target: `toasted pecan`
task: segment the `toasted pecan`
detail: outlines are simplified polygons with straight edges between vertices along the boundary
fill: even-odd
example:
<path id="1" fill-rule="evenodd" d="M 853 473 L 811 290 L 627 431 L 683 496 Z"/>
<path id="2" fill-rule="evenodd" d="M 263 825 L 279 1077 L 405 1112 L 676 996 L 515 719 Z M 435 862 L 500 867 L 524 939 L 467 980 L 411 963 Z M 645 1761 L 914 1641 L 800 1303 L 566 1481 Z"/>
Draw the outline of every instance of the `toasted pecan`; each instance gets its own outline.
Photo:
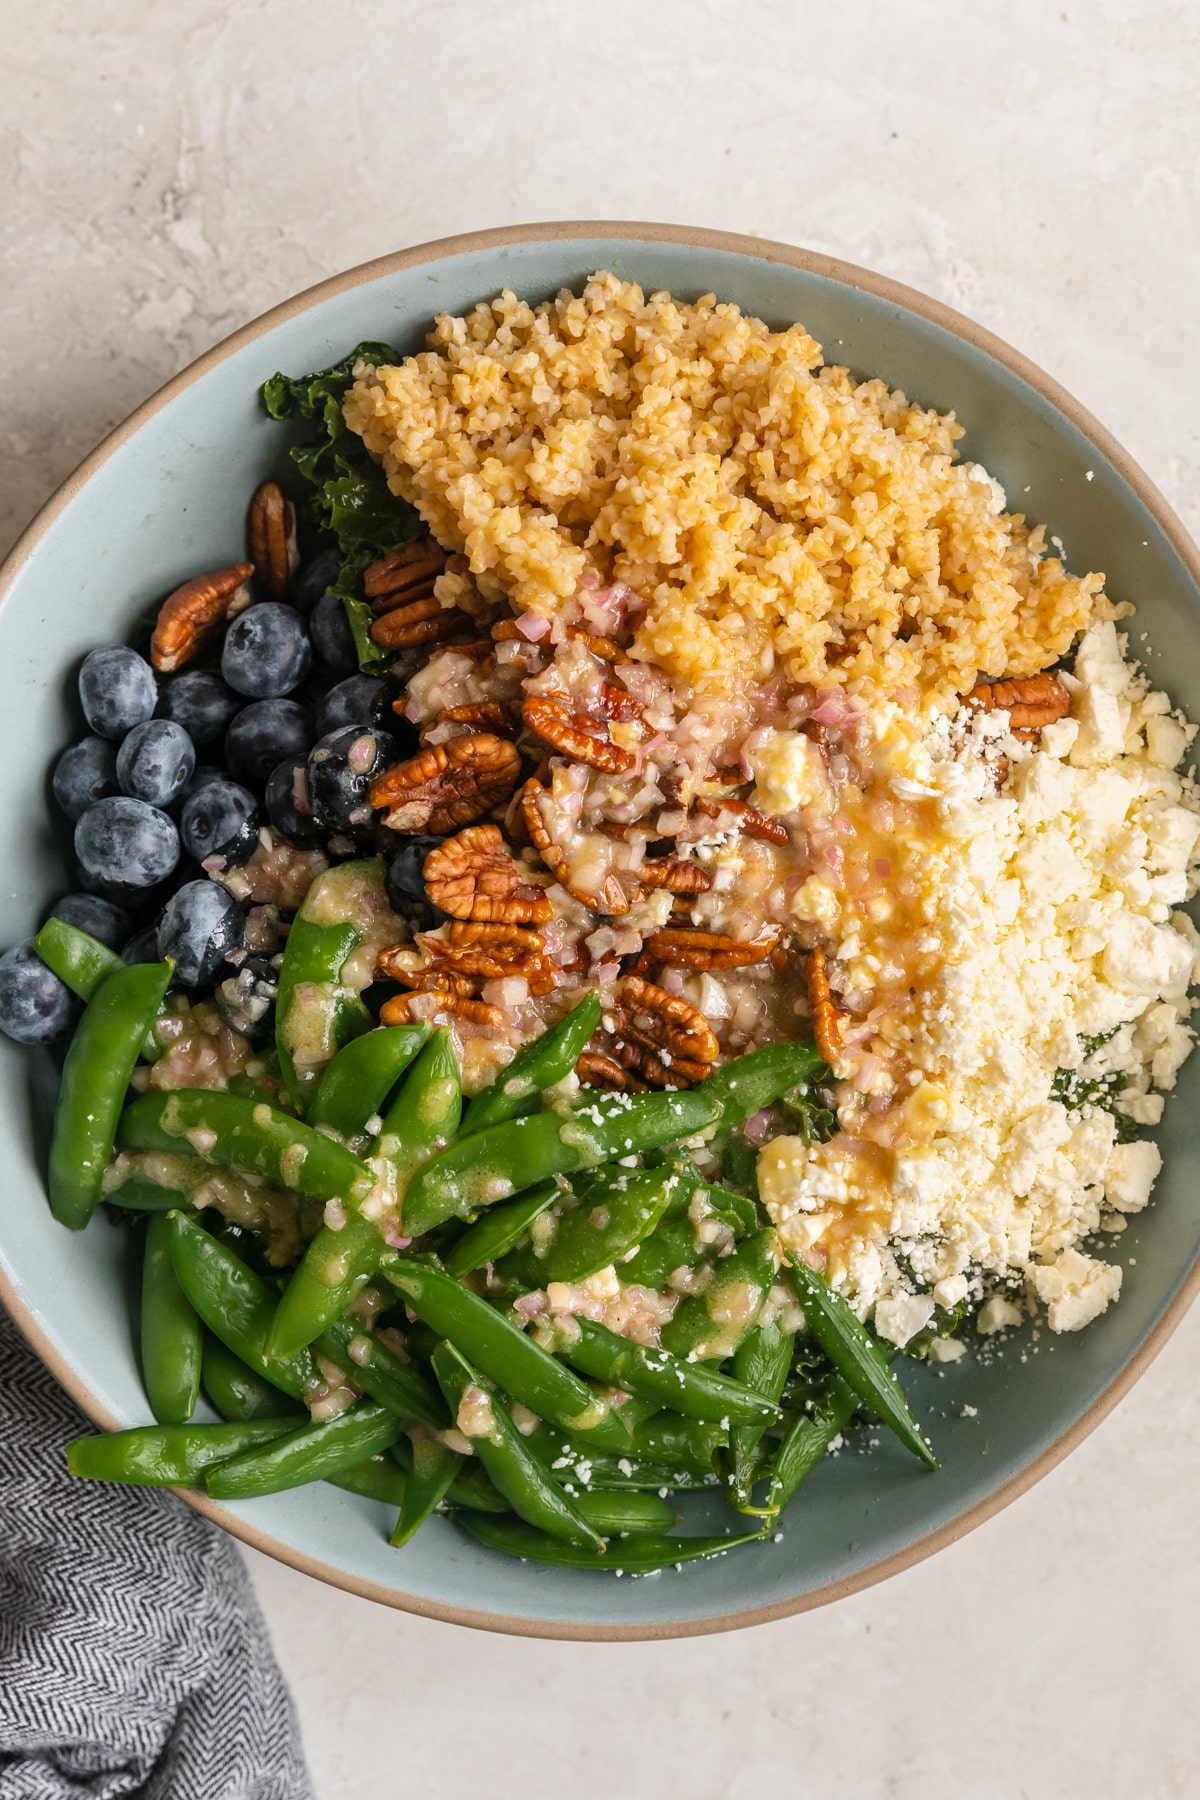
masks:
<path id="1" fill-rule="evenodd" d="M 1070 695 L 1064 684 L 1052 673 L 1045 672 L 1031 676 L 980 683 L 963 697 L 963 704 L 972 711 L 1008 711 L 1012 736 L 1022 742 L 1037 742 L 1042 727 L 1067 715 L 1070 710 Z"/>
<path id="2" fill-rule="evenodd" d="M 650 1087 L 673 1088 L 685 1087 L 706 1079 L 711 1072 L 712 1065 L 706 1062 L 657 1052 L 638 1042 L 622 1039 L 613 1044 L 614 1053 L 622 1067 L 644 1079 Z"/>
<path id="3" fill-rule="evenodd" d="M 825 951 L 820 945 L 810 950 L 807 971 L 807 995 L 815 1042 L 824 1060 L 832 1066 L 839 1060 L 844 1048 L 840 1014 L 832 999 L 828 980 Z"/>
<path id="4" fill-rule="evenodd" d="M 566 637 L 570 640 L 583 642 L 590 652 L 602 660 L 617 663 L 627 662 L 630 660 L 616 640 L 608 636 L 593 634 L 579 627 L 568 626 L 564 629 Z"/>
<path id="5" fill-rule="evenodd" d="M 750 836 L 782 846 L 788 845 L 790 837 L 787 827 L 778 820 L 769 817 L 747 802 L 726 797 L 698 796 L 695 802 L 696 809 L 708 817 L 717 818 L 723 813 L 736 817 L 740 829 Z"/>
<path id="6" fill-rule="evenodd" d="M 550 800 L 550 794 L 534 776 L 525 783 L 520 796 L 520 810 L 531 841 L 560 883 L 589 909 L 607 916 L 618 916 L 628 912 L 631 902 L 616 874 L 610 872 L 605 878 L 600 893 L 582 892 L 572 884 L 570 862 L 565 850 L 556 840 L 554 833 L 546 819 L 544 809 Z"/>
<path id="7" fill-rule="evenodd" d="M 512 743 L 491 733 L 475 733 L 449 740 L 446 744 L 428 747 L 409 759 L 386 770 L 371 786 L 371 804 L 384 812 L 384 824 L 398 832 L 446 835 L 485 816 L 493 807 L 504 803 L 520 776 L 520 758 Z"/>
<path id="8" fill-rule="evenodd" d="M 666 858 L 642 862 L 637 873 L 645 885 L 659 889 L 665 889 L 676 895 L 693 895 L 710 891 L 713 879 L 700 865 L 683 858 L 673 855 Z"/>
<path id="9" fill-rule="evenodd" d="M 525 880 L 507 848 L 499 828 L 492 824 L 469 826 L 433 849 L 425 860 L 423 871 L 427 892 L 433 904 L 456 919 L 514 924 L 546 923 L 553 919 L 553 908 L 543 889 Z"/>
<path id="10" fill-rule="evenodd" d="M 719 1043 L 703 1015 L 691 1003 L 632 973 L 621 979 L 613 1012 L 613 1034 L 616 1059 L 659 1086 L 680 1086 L 705 1078 L 719 1052 Z"/>
<path id="11" fill-rule="evenodd" d="M 492 732 L 499 736 L 517 737 L 520 727 L 519 716 L 515 708 L 502 701 L 485 701 L 446 708 L 422 726 L 419 735 L 422 745 L 426 744 L 432 731 L 438 727 L 449 725 L 461 726 L 465 729 Z M 393 705 L 395 709 L 403 713 L 408 697 L 404 696 Z"/>
<path id="12" fill-rule="evenodd" d="M 151 641 L 150 660 L 155 669 L 163 673 L 171 673 L 183 667 L 210 644 L 224 624 L 251 604 L 249 590 L 245 585 L 254 571 L 253 563 L 238 563 L 192 578 L 171 592 L 161 605 Z"/>
<path id="13" fill-rule="evenodd" d="M 421 952 L 408 943 L 384 948 L 378 953 L 375 970 L 376 980 L 395 982 L 415 991 L 435 990 L 467 998 L 477 998 L 478 982 L 474 977 L 456 970 L 432 965 Z"/>
<path id="14" fill-rule="evenodd" d="M 544 942 L 539 934 L 514 925 L 459 920 L 449 927 L 445 939 L 427 933 L 422 939 L 422 948 L 429 956 L 433 967 L 482 982 L 514 977 L 525 978 L 534 997 L 551 993 L 557 984 L 554 967 L 544 954 Z"/>
<path id="15" fill-rule="evenodd" d="M 697 970 L 721 970 L 752 966 L 768 960 L 781 940 L 782 932 L 776 929 L 754 940 L 740 940 L 726 935 L 699 930 L 669 927 L 653 933 L 646 939 L 643 954 L 660 964 Z"/>
<path id="16" fill-rule="evenodd" d="M 614 1092 L 650 1092 L 650 1084 L 612 1058 L 599 1052 L 584 1051 L 575 1063 L 575 1072 L 583 1085 Z"/>
<path id="17" fill-rule="evenodd" d="M 434 583 L 446 566 L 447 556 L 433 538 L 428 537 L 406 545 L 372 564 L 363 573 L 364 595 L 373 602 L 373 611 L 382 612 L 401 605 L 408 601 L 432 596 Z"/>
<path id="18" fill-rule="evenodd" d="M 460 1019 L 468 1023 L 500 1029 L 509 1022 L 503 1010 L 489 1003 L 456 994 L 426 988 L 392 997 L 381 1007 L 380 1018 L 384 1025 L 408 1024 L 418 1020 L 431 1021 L 442 1015 Z"/>
<path id="19" fill-rule="evenodd" d="M 423 645 L 447 644 L 475 628 L 474 623 L 467 614 L 454 607 L 443 607 L 437 599 L 431 597 L 412 601 L 388 611 L 373 622 L 370 634 L 373 642 L 387 651 L 409 649 Z"/>
<path id="20" fill-rule="evenodd" d="M 285 603 L 291 599 L 293 578 L 299 566 L 295 508 L 275 481 L 266 481 L 256 490 L 249 507 L 247 529 L 249 554 L 260 582 L 272 600 Z"/>
<path id="21" fill-rule="evenodd" d="M 522 716 L 527 727 L 544 741 L 574 760 L 610 773 L 619 774 L 632 770 L 636 764 L 635 754 L 612 741 L 605 723 L 582 713 L 574 713 L 565 700 L 549 695 L 530 695 L 522 703 Z"/>

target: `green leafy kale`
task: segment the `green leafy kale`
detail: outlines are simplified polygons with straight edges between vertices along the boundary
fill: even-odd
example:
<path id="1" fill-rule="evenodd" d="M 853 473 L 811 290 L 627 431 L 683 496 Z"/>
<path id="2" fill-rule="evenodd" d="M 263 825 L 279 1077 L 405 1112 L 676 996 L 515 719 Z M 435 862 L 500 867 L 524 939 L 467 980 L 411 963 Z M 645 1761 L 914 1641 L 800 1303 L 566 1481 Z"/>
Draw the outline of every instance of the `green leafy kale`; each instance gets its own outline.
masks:
<path id="1" fill-rule="evenodd" d="M 383 673 L 390 661 L 370 639 L 372 613 L 363 591 L 363 572 L 373 562 L 425 533 L 416 510 L 390 492 L 383 471 L 370 456 L 360 438 L 346 426 L 341 407 L 357 363 L 393 363 L 400 359 L 389 345 L 363 341 L 339 363 L 327 369 L 295 378 L 278 373 L 263 384 L 262 397 L 269 415 L 276 420 L 311 421 L 314 430 L 290 450 L 300 474 L 313 485 L 308 512 L 317 530 L 335 538 L 341 559 L 340 573 L 330 589 L 342 598 L 353 631 L 361 668 L 368 673 Z"/>
<path id="2" fill-rule="evenodd" d="M 805 1083 L 790 1090 L 782 1096 L 780 1103 L 790 1129 L 804 1139 L 806 1143 L 826 1143 L 840 1130 L 834 1111 L 822 1105 L 814 1084 Z"/>
<path id="3" fill-rule="evenodd" d="M 1117 1141 L 1121 1143 L 1132 1141 L 1137 1135 L 1137 1123 L 1117 1107 L 1116 1101 L 1126 1082 L 1119 1072 L 1113 1071 L 1100 1075 L 1086 1075 L 1079 1069 L 1069 1070 L 1060 1068 L 1054 1074 L 1050 1096 L 1074 1114 L 1094 1108 L 1109 1112 L 1114 1119 Z M 1115 1035 L 1115 1029 L 1106 1033 L 1080 1037 L 1085 1061 Z"/>

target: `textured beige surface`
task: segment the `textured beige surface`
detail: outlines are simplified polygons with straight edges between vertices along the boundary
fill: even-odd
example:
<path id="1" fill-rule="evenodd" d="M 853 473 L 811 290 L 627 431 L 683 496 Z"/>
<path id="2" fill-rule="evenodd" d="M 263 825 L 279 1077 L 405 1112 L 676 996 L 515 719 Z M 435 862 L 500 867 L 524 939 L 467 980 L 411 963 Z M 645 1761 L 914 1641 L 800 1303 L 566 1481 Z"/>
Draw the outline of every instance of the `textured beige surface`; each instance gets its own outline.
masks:
<path id="1" fill-rule="evenodd" d="M 1200 42 L 1176 4 L 984 2 L 971 8 L 918 0 L 605 0 L 518 0 L 506 10 L 394 0 L 261 0 L 151 8 L 132 0 L 0 2 L 6 78 L 0 108 L 0 543 L 8 539 L 105 429 L 201 349 L 295 289 L 374 254 L 449 232 L 523 219 L 628 215 L 763 232 L 868 264 L 950 301 L 1006 337 L 1065 382 L 1141 459 L 1194 530 L 1200 529 L 1200 323 L 1195 284 Z M 1193 1316 L 1117 1415 L 1040 1487 L 954 1550 L 832 1610 L 738 1636 L 658 1646 L 577 1646 L 485 1638 L 391 1614 L 250 1558 L 298 1697 L 321 1800 L 363 1800 L 405 1791 L 441 1800 L 535 1790 L 645 1800 L 750 1800 L 765 1792 L 855 1800 L 1171 1800 L 1200 1793 L 1200 1726 L 1194 1706 L 1200 1603 L 1194 1520 L 1200 1477 L 1200 1316 Z"/>

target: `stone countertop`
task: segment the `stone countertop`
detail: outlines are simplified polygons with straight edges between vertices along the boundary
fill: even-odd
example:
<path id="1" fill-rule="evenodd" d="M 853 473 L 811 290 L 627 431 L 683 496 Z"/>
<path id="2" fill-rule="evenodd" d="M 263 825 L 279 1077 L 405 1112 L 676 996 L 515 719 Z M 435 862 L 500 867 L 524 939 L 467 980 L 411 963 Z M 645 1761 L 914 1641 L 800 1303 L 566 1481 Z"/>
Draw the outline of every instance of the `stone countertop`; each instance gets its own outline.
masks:
<path id="1" fill-rule="evenodd" d="M 188 0 L 180 7 L 0 3 L 7 80 L 0 108 L 0 456 L 0 548 L 110 426 L 199 352 L 280 299 L 336 271 L 403 245 L 485 225 L 564 217 L 651 218 L 762 233 L 872 266 L 967 311 L 1055 374 L 1125 442 L 1195 532 L 1200 526 L 1200 318 L 1194 282 L 1200 157 L 1200 33 L 1165 0 L 951 6 L 940 0 L 854 0 L 840 7 L 769 0 L 614 0 L 600 8 L 527 0 L 490 14 L 468 0 L 354 0 L 337 10 L 309 0 Z M 950 1551 L 835 1608 L 735 1636 L 630 1647 L 503 1641 L 375 1608 L 253 1555 L 250 1562 L 298 1703 L 321 1800 L 360 1800 L 404 1790 L 450 1800 L 545 1786 L 633 1800 L 757 1800 L 764 1791 L 866 1800 L 1124 1800 L 1195 1795 L 1200 1742 L 1193 1671 L 1200 1646 L 1200 1571 L 1193 1520 L 1200 1477 L 1199 1316 L 1193 1315 L 1117 1414 L 1035 1490 Z"/>

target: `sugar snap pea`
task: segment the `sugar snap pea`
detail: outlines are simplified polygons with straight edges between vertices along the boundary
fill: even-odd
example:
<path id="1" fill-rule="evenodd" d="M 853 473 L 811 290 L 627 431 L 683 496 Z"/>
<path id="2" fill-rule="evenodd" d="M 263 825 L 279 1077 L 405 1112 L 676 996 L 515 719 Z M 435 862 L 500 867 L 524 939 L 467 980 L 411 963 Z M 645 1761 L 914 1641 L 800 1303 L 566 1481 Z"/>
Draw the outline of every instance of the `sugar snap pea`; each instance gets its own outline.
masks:
<path id="1" fill-rule="evenodd" d="M 80 1438 L 67 1446 L 67 1465 L 72 1476 L 137 1485 L 172 1486 L 197 1486 L 209 1469 L 293 1431 L 296 1422 L 291 1417 L 211 1424 L 158 1425 Z"/>
<path id="2" fill-rule="evenodd" d="M 436 1437 L 417 1434 L 412 1437 L 412 1462 L 398 1520 L 390 1538 L 391 1546 L 400 1548 L 407 1544 L 432 1512 L 439 1508 L 459 1474 L 465 1458 Z"/>
<path id="3" fill-rule="evenodd" d="M 172 1258 L 172 1222 L 166 1213 L 152 1215 L 146 1226 L 142 1273 L 140 1339 L 143 1380 L 152 1413 L 159 1424 L 181 1424 L 191 1418 L 199 1393 L 203 1336 L 200 1320 L 179 1284 Z"/>
<path id="4" fill-rule="evenodd" d="M 67 1051 L 55 1115 L 50 1153 L 48 1187 L 52 1213 L 61 1223 L 78 1230 L 86 1226 L 101 1196 L 104 1173 L 111 1157 L 120 1111 L 138 1056 L 167 987 L 174 965 L 168 961 L 119 967 L 102 980 L 87 1005 Z"/>
<path id="5" fill-rule="evenodd" d="M 829 1451 L 837 1438 L 846 1428 L 858 1404 L 858 1397 L 852 1388 L 838 1375 L 822 1398 L 813 1404 L 812 1410 L 797 1413 L 773 1453 L 768 1471 L 768 1486 L 763 1509 L 765 1513 L 774 1514 L 786 1507 L 806 1478 Z"/>
<path id="6" fill-rule="evenodd" d="M 598 994 L 591 992 L 558 1022 L 523 1047 L 492 1084 L 472 1099 L 463 1118 L 462 1133 L 464 1137 L 503 1123 L 534 1105 L 540 1092 L 555 1086 L 572 1071 L 576 1062 L 600 1024 L 601 1006 Z"/>
<path id="7" fill-rule="evenodd" d="M 447 1273 L 458 1279 L 501 1258 L 519 1242 L 535 1220 L 551 1206 L 562 1190 L 557 1180 L 551 1180 L 533 1188 L 513 1201 L 492 1207 L 454 1243 L 442 1260 Z"/>
<path id="8" fill-rule="evenodd" d="M 681 1180 L 673 1169 L 634 1169 L 609 1165 L 589 1172 L 577 1206 L 559 1216 L 552 1231 L 538 1247 L 512 1252 L 497 1265 L 496 1275 L 503 1281 L 538 1289 L 550 1282 L 580 1281 L 613 1264 L 655 1230 Z"/>
<path id="9" fill-rule="evenodd" d="M 124 966 L 122 958 L 105 944 L 63 920 L 51 916 L 33 940 L 32 947 L 41 959 L 75 995 L 86 1002 L 90 1000 L 104 978 Z M 152 1026 L 140 1051 L 143 1060 L 153 1062 L 162 1055 L 162 1047 Z M 165 1011 L 165 1002 L 160 1002 L 156 1018 Z"/>
<path id="10" fill-rule="evenodd" d="M 316 1349 L 344 1370 L 369 1397 L 392 1412 L 403 1422 L 416 1422 L 435 1427 L 445 1426 L 447 1420 L 441 1398 L 417 1369 L 404 1362 L 379 1338 L 363 1330 L 346 1317 L 332 1321 L 315 1341 Z"/>
<path id="11" fill-rule="evenodd" d="M 588 1376 L 650 1399 L 685 1416 L 716 1423 L 729 1420 L 735 1429 L 748 1424 L 762 1430 L 781 1416 L 775 1397 L 755 1389 L 751 1383 L 731 1378 L 701 1363 L 690 1363 L 660 1349 L 648 1348 L 615 1334 L 597 1322 L 567 1315 L 557 1324 L 556 1349 L 561 1357 Z"/>
<path id="12" fill-rule="evenodd" d="M 664 1215 L 668 1221 L 693 1214 L 698 1221 L 713 1216 L 728 1225 L 735 1238 L 745 1236 L 757 1229 L 760 1223 L 758 1209 L 752 1199 L 705 1179 L 685 1152 L 656 1153 L 655 1161 L 660 1157 L 680 1176 Z"/>
<path id="13" fill-rule="evenodd" d="M 695 1359 L 722 1358 L 733 1354 L 755 1323 L 774 1279 L 775 1239 L 773 1231 L 763 1230 L 741 1241 L 730 1254 L 715 1263 L 711 1279 L 702 1292 L 685 1296 L 660 1335 L 663 1346 L 677 1356 Z"/>
<path id="14" fill-rule="evenodd" d="M 720 1109 L 720 1129 L 729 1130 L 778 1100 L 781 1095 L 800 1084 L 817 1080 L 826 1067 L 815 1044 L 803 1042 L 773 1044 L 750 1052 L 726 1064 L 704 1082 L 700 1090 L 718 1102 Z"/>
<path id="15" fill-rule="evenodd" d="M 459 1429 L 467 1437 L 491 1481 L 521 1518 L 554 1538 L 601 1555 L 605 1547 L 602 1536 L 584 1519 L 554 1480 L 526 1439 L 521 1436 L 501 1398 L 485 1385 L 485 1378 L 452 1346 L 443 1342 L 434 1352 L 433 1367 Z"/>
<path id="16" fill-rule="evenodd" d="M 403 1505 L 407 1478 L 391 1457 L 385 1454 L 376 1454 L 349 1468 L 327 1475 L 324 1479 L 333 1485 L 346 1491 L 396 1507 Z"/>
<path id="17" fill-rule="evenodd" d="M 696 1228 L 688 1218 L 664 1221 L 640 1246 L 634 1255 L 620 1264 L 618 1274 L 622 1283 L 639 1285 L 657 1291 L 667 1287 L 675 1271 L 696 1269 L 715 1260 L 718 1246 L 698 1240 Z"/>
<path id="18" fill-rule="evenodd" d="M 276 1301 L 270 1288 L 234 1251 L 181 1212 L 173 1217 L 172 1256 L 181 1287 L 204 1324 L 252 1370 L 295 1399 L 302 1399 L 307 1391 L 319 1385 L 319 1376 L 307 1349 L 291 1357 L 264 1362 L 264 1348 Z"/>
<path id="19" fill-rule="evenodd" d="M 320 1077 L 306 1116 L 310 1126 L 330 1128 L 345 1140 L 362 1133 L 368 1120 L 381 1112 L 395 1086 L 428 1039 L 431 1028 L 426 1023 L 403 1026 L 381 1027 L 353 1039 L 337 1052 Z"/>
<path id="20" fill-rule="evenodd" d="M 209 1401 L 218 1414 L 227 1421 L 245 1421 L 260 1418 L 282 1418 L 291 1415 L 307 1416 L 304 1406 L 274 1387 L 247 1365 L 211 1332 L 205 1331 L 201 1367 L 201 1385 Z"/>
<path id="21" fill-rule="evenodd" d="M 629 1442 L 626 1427 L 598 1394 L 483 1299 L 425 1260 L 401 1255 L 383 1269 L 384 1277 L 403 1297 L 410 1308 L 440 1337 L 447 1339 L 509 1395 L 540 1416 L 570 1431 L 585 1432 L 598 1449 L 624 1450 Z"/>
<path id="22" fill-rule="evenodd" d="M 576 1490 L 569 1493 L 572 1504 L 584 1519 L 603 1535 L 623 1537 L 632 1533 L 659 1533 L 671 1531 L 679 1521 L 679 1516 L 670 1504 L 656 1494 L 631 1489 L 623 1491 Z"/>
<path id="23" fill-rule="evenodd" d="M 794 1334 L 783 1330 L 777 1319 L 763 1319 L 747 1335 L 734 1354 L 731 1372 L 735 1379 L 770 1402 L 778 1402 L 788 1376 L 794 1348 Z M 758 1469 L 760 1448 L 765 1432 L 765 1423 L 761 1420 L 732 1423 L 729 1450 L 723 1458 L 731 1502 L 738 1511 L 753 1513 L 752 1492 Z"/>
<path id="24" fill-rule="evenodd" d="M 509 1510 L 508 1503 L 492 1484 L 477 1459 L 462 1457 L 460 1468 L 446 1496 L 446 1505 L 477 1511 L 503 1513 Z M 407 1477 L 413 1465 L 413 1443 L 407 1432 L 399 1438 L 388 1454 Z"/>
<path id="25" fill-rule="evenodd" d="M 370 1023 L 355 988 L 342 978 L 347 964 L 366 936 L 374 918 L 386 909 L 380 858 L 341 864 L 324 872 L 312 884 L 291 927 L 280 970 L 276 1008 L 276 1046 L 284 1081 L 299 1112 L 304 1112 L 315 1091 L 320 1075 L 342 1044 Z"/>
<path id="26" fill-rule="evenodd" d="M 548 1112 L 518 1118 L 455 1142 L 416 1172 L 405 1193 L 402 1209 L 403 1229 L 413 1238 L 454 1217 L 470 1218 L 477 1210 L 552 1177 L 620 1158 L 697 1132 L 718 1117 L 719 1103 L 699 1088 L 628 1097 L 620 1094 L 594 1097 L 564 1115 Z"/>
<path id="27" fill-rule="evenodd" d="M 403 1429 L 394 1414 L 369 1402 L 359 1402 L 331 1419 L 301 1425 L 268 1444 L 252 1449 L 215 1469 L 206 1479 L 207 1491 L 212 1498 L 233 1500 L 252 1498 L 297 1487 L 338 1472 L 388 1448 Z"/>
<path id="28" fill-rule="evenodd" d="M 456 1522 L 480 1543 L 519 1559 L 622 1574 L 650 1574 L 688 1562 L 721 1556 L 738 1547 L 761 1540 L 765 1534 L 762 1530 L 737 1536 L 664 1536 L 640 1533 L 610 1544 L 608 1555 L 601 1559 L 515 1519 L 485 1517 L 477 1514 L 459 1514 Z"/>
<path id="29" fill-rule="evenodd" d="M 790 1260 L 789 1275 L 801 1305 L 807 1325 L 826 1355 L 856 1394 L 897 1436 L 901 1442 L 931 1469 L 940 1467 L 912 1412 L 900 1384 L 888 1366 L 878 1340 L 857 1317 L 842 1296 L 798 1258 Z"/>

